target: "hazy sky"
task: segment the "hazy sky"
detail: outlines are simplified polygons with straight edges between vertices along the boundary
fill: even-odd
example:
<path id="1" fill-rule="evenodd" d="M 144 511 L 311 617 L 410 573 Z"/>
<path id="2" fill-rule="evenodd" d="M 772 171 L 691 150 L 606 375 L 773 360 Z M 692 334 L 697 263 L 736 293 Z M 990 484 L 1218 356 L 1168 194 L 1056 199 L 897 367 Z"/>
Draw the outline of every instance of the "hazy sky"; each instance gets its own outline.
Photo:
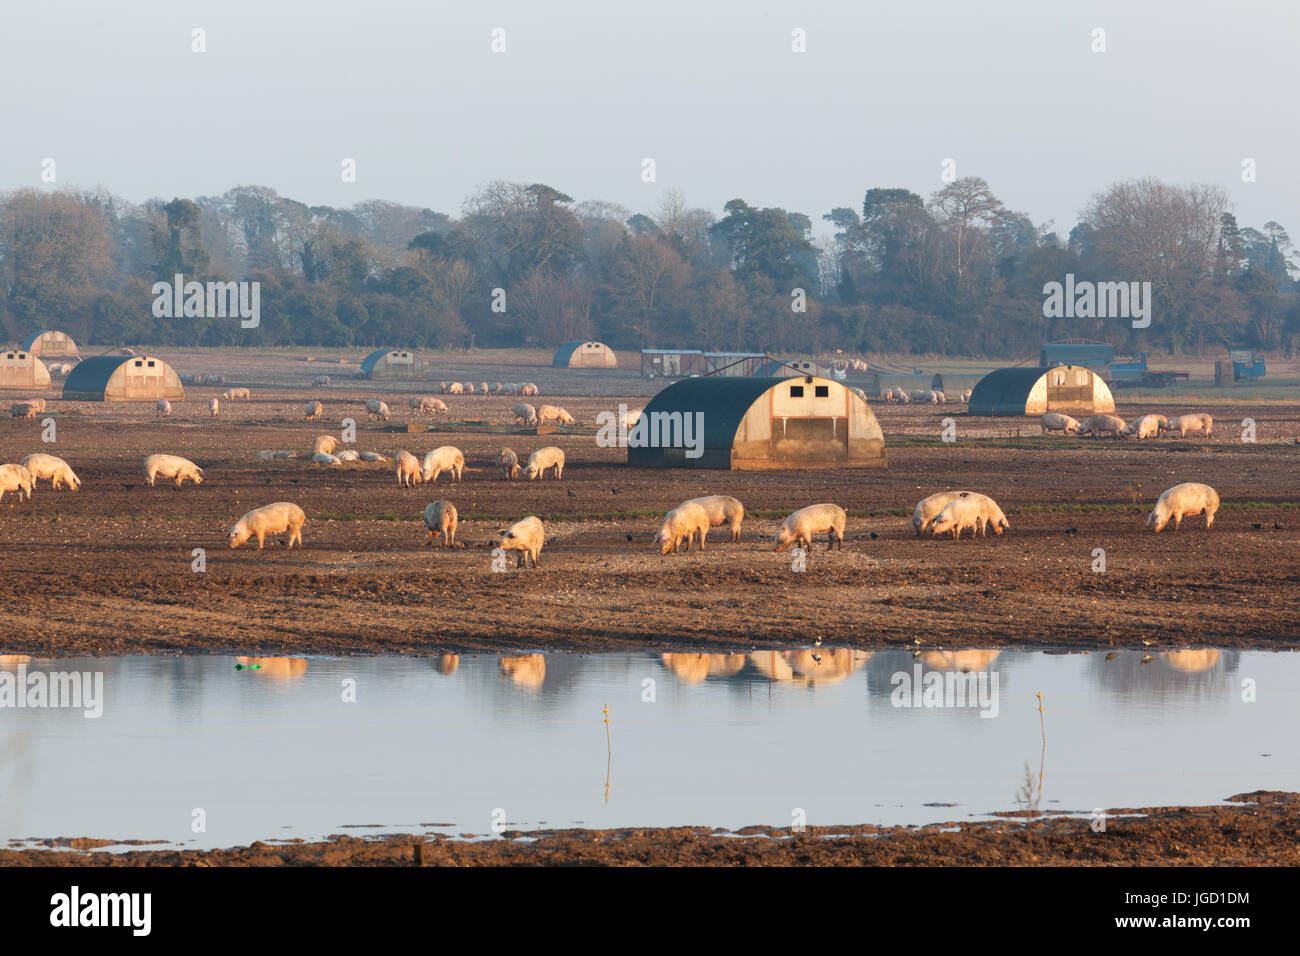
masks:
<path id="1" fill-rule="evenodd" d="M 387 199 L 455 214 L 477 185 L 496 178 L 549 184 L 579 199 L 602 199 L 650 212 L 670 187 L 717 214 L 730 198 L 803 212 L 817 220 L 834 206 L 859 207 L 871 186 L 903 186 L 927 196 L 941 186 L 941 161 L 955 158 L 957 175 L 982 175 L 1006 205 L 1067 232 L 1090 195 L 1117 180 L 1142 176 L 1221 184 L 1244 226 L 1273 219 L 1300 233 L 1295 53 L 1300 40 L 1300 4 L 1293 0 L 1072 2 L 936 0 L 906 3 L 871 0 L 661 0 L 638 4 L 591 0 L 501 2 L 161 0 L 7 3 L 0 24 L 0 189 L 39 186 L 43 158 L 56 159 L 57 186 L 104 187 L 130 200 L 218 194 L 237 184 L 260 184 L 309 203 L 345 206 L 364 199 Z M 1257 163 L 1257 182 L 1242 183 L 1240 163 L 1249 156 Z M 357 160 L 357 182 L 340 181 L 344 157 Z M 657 182 L 641 182 L 642 159 L 656 160 Z M 791 52 L 793 29 L 806 30 L 807 53 Z M 195 27 L 206 30 L 206 53 L 190 51 Z M 491 52 L 492 30 L 505 29 L 506 53 Z M 1092 53 L 1092 30 L 1105 29 L 1106 53 Z"/>

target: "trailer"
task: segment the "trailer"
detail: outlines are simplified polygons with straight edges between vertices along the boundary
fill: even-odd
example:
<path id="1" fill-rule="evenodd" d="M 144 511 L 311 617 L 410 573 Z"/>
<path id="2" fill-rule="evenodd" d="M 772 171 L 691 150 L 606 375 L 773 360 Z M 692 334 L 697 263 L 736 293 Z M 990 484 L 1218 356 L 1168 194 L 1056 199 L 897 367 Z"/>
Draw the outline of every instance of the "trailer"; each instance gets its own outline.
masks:
<path id="1" fill-rule="evenodd" d="M 1121 387 L 1146 387 L 1159 388 L 1172 386 L 1179 380 L 1190 379 L 1190 373 L 1186 371 L 1162 370 L 1148 369 L 1146 352 L 1140 352 L 1129 361 L 1123 362 L 1112 362 L 1108 367 L 1110 385 Z"/>

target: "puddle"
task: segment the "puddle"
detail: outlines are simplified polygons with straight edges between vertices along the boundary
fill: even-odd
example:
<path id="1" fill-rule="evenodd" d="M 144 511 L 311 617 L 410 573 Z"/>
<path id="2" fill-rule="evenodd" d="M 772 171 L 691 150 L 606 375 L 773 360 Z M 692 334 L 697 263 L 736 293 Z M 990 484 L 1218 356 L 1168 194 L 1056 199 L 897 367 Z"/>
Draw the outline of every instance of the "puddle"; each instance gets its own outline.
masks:
<path id="1" fill-rule="evenodd" d="M 1074 655 L 1018 651 L 855 652 L 821 649 L 725 655 L 671 654 L 470 656 L 330 659 L 139 657 L 38 660 L 0 656 L 0 841 L 79 837 L 165 841 L 200 848 L 347 834 L 444 833 L 488 838 L 503 829 L 687 826 L 739 830 L 751 825 L 790 826 L 802 811 L 808 826 L 936 823 L 1016 810 L 1027 764 L 1036 785 L 1042 742 L 1036 694 L 1042 692 L 1048 745 L 1040 811 L 1088 814 L 1093 808 L 1208 804 L 1254 789 L 1300 790 L 1300 654 L 1211 650 Z M 57 672 L 102 673 L 102 716 L 89 718 L 67 704 L 72 683 L 48 676 Z M 14 706 L 20 677 L 27 682 L 47 683 L 44 707 Z"/>

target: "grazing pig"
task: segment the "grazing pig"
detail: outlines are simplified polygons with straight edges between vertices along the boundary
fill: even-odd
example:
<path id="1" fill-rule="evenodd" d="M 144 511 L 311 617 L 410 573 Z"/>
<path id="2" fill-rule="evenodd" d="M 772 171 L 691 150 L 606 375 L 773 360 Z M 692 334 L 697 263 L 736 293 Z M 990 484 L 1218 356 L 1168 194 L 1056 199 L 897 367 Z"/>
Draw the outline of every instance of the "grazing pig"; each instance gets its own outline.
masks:
<path id="1" fill-rule="evenodd" d="M 24 400 L 24 402 L 34 407 L 37 412 L 42 413 L 46 412 L 46 399 L 42 398 L 29 398 Z"/>
<path id="2" fill-rule="evenodd" d="M 497 463 L 504 480 L 511 480 L 518 477 L 520 473 L 517 454 L 511 448 L 502 448 L 498 455 Z"/>
<path id="3" fill-rule="evenodd" d="M 951 502 L 960 498 L 968 497 L 972 492 L 959 490 L 934 494 L 918 502 L 911 520 L 911 525 L 917 537 L 929 530 L 938 514 Z"/>
<path id="4" fill-rule="evenodd" d="M 331 378 L 325 374 L 320 376 L 317 376 L 312 379 L 312 386 L 327 386 L 331 384 Z"/>
<path id="5" fill-rule="evenodd" d="M 438 413 L 446 414 L 448 411 L 446 404 L 439 399 L 431 396 L 419 396 L 410 399 L 410 407 L 418 413 L 423 413 L 427 412 L 431 414 Z"/>
<path id="6" fill-rule="evenodd" d="M 553 420 L 566 425 L 571 425 L 575 424 L 575 419 L 566 410 L 561 407 L 543 404 L 537 408 L 536 416 L 539 423 Z"/>
<path id="7" fill-rule="evenodd" d="M 531 481 L 547 477 L 547 472 L 554 468 L 554 476 L 556 480 L 561 480 L 565 461 L 565 454 L 560 448 L 553 446 L 547 446 L 533 452 L 528 458 L 525 468 L 527 479 Z"/>
<path id="8" fill-rule="evenodd" d="M 711 525 L 707 509 L 696 500 L 688 500 L 667 513 L 655 540 L 661 554 L 676 553 L 681 549 L 681 543 L 685 541 L 685 549 L 689 554 L 693 538 L 698 535 L 700 548 L 703 552 L 705 538 Z"/>
<path id="9" fill-rule="evenodd" d="M 462 384 L 457 382 L 453 382 L 446 386 L 446 393 L 459 395 L 464 393 L 464 388 Z"/>
<path id="10" fill-rule="evenodd" d="M 32 475 L 34 480 L 51 480 L 52 489 L 57 491 L 64 486 L 75 492 L 80 488 L 80 481 L 68 464 L 63 459 L 47 454 L 37 453 L 25 457 L 21 463 Z"/>
<path id="11" fill-rule="evenodd" d="M 410 487 L 414 484 L 424 481 L 420 460 L 406 451 L 398 451 L 395 461 L 395 473 L 398 487 Z"/>
<path id="12" fill-rule="evenodd" d="M 536 516 L 527 516 L 507 529 L 499 531 L 501 539 L 497 546 L 506 551 L 518 551 L 516 567 L 527 567 L 529 559 L 534 567 L 540 567 L 540 555 L 544 542 L 544 528 L 542 523 Z"/>
<path id="13" fill-rule="evenodd" d="M 474 383 L 470 382 L 463 383 L 464 394 L 470 395 L 475 394 L 475 387 Z"/>
<path id="14" fill-rule="evenodd" d="M 220 397 L 227 400 L 251 400 L 251 394 L 249 388 L 230 388 Z"/>
<path id="15" fill-rule="evenodd" d="M 16 403 L 11 408 L 11 415 L 16 418 L 31 419 L 36 417 L 39 413 L 39 409 L 31 402 Z"/>
<path id="16" fill-rule="evenodd" d="M 1040 418 L 1040 426 L 1042 434 L 1052 431 L 1058 431 L 1065 435 L 1078 434 L 1081 426 L 1077 420 L 1068 415 L 1057 413 L 1047 413 Z"/>
<path id="17" fill-rule="evenodd" d="M 458 511 L 450 501 L 440 500 L 427 505 L 423 513 L 424 524 L 428 530 L 427 546 L 432 546 L 435 535 L 441 537 L 441 548 L 455 547 L 455 535 L 458 523 Z"/>
<path id="18" fill-rule="evenodd" d="M 1181 483 L 1167 490 L 1160 496 L 1146 523 L 1153 526 L 1156 533 L 1160 532 L 1172 518 L 1175 530 L 1179 528 L 1182 519 L 1204 513 L 1206 517 L 1206 528 L 1211 528 L 1220 503 L 1219 495 L 1212 487 L 1199 483 Z"/>
<path id="19" fill-rule="evenodd" d="M 540 394 L 536 385 L 532 383 L 524 383 L 521 387 L 519 392 L 523 397 L 536 396 Z"/>
<path id="20" fill-rule="evenodd" d="M 903 389 L 900 387 L 895 389 L 895 401 L 899 404 L 910 404 L 911 400 L 910 395 Z"/>
<path id="21" fill-rule="evenodd" d="M 1141 440 L 1158 435 L 1160 430 L 1160 415 L 1148 414 L 1132 421 L 1127 424 L 1123 433 L 1126 437 L 1130 437 Z"/>
<path id="22" fill-rule="evenodd" d="M 218 416 L 220 405 L 218 397 L 212 397 L 209 402 L 210 415 L 214 417 Z"/>
<path id="23" fill-rule="evenodd" d="M 1098 415 L 1088 419 L 1081 424 L 1077 433 L 1081 436 L 1088 436 L 1099 437 L 1103 435 L 1109 435 L 1116 440 L 1120 438 L 1126 425 L 1124 420 L 1115 416 L 1105 415 Z"/>
<path id="24" fill-rule="evenodd" d="M 947 402 L 946 394 L 941 390 L 935 390 L 931 392 L 934 397 L 934 404 L 946 404 Z"/>
<path id="25" fill-rule="evenodd" d="M 505 387 L 502 383 L 498 382 L 494 384 L 492 392 L 493 395 L 501 395 L 505 393 Z"/>
<path id="26" fill-rule="evenodd" d="M 388 406 L 385 402 L 375 399 L 367 400 L 366 407 L 368 416 L 371 421 L 378 419 L 385 421 L 389 421 L 391 413 Z"/>
<path id="27" fill-rule="evenodd" d="M 314 441 L 312 450 L 314 454 L 330 454 L 338 447 L 339 443 L 338 439 L 330 435 L 320 435 Z"/>
<path id="28" fill-rule="evenodd" d="M 462 452 L 454 446 L 442 446 L 429 452 L 423 460 L 422 467 L 423 480 L 427 482 L 435 482 L 443 471 L 449 472 L 455 482 L 461 482 L 464 465 L 464 458 Z"/>
<path id="29" fill-rule="evenodd" d="M 162 454 L 147 456 L 143 464 L 143 471 L 149 487 L 155 486 L 155 479 L 159 477 L 173 479 L 175 488 L 179 489 L 187 478 L 195 484 L 203 483 L 203 470 L 192 462 L 182 457 Z"/>
<path id="30" fill-rule="evenodd" d="M 1009 529 L 1009 524 L 1003 512 L 993 499 L 983 494 L 972 492 L 963 496 L 967 500 L 975 502 L 979 508 L 980 513 L 976 531 L 978 535 L 983 536 L 990 530 L 999 537 L 1004 531 Z"/>
<path id="31" fill-rule="evenodd" d="M 482 382 L 479 387 L 482 394 L 487 396 L 489 393 L 489 388 L 487 382 Z"/>
<path id="32" fill-rule="evenodd" d="M 822 503 L 803 508 L 789 515 L 775 537 L 775 552 L 785 551 L 794 543 L 806 550 L 810 549 L 813 536 L 823 532 L 828 533 L 828 550 L 838 546 L 842 551 L 843 533 L 847 516 L 843 508 L 831 503 Z"/>
<path id="33" fill-rule="evenodd" d="M 170 416 L 172 413 L 172 407 L 170 403 L 167 399 L 160 399 L 156 405 L 156 413 L 160 416 Z"/>
<path id="34" fill-rule="evenodd" d="M 31 499 L 35 481 L 29 469 L 20 464 L 2 464 L 0 468 L 0 501 L 6 491 L 16 491 L 20 501 Z"/>
<path id="35" fill-rule="evenodd" d="M 983 510 L 979 502 L 970 497 L 960 497 L 949 502 L 935 518 L 931 526 L 932 533 L 937 536 L 950 533 L 955 540 L 959 539 L 962 531 L 969 529 L 973 537 L 983 526 Z"/>
<path id="36" fill-rule="evenodd" d="M 517 403 L 513 410 L 515 418 L 515 422 L 527 425 L 535 425 L 538 421 L 538 414 L 536 409 L 533 405 L 526 403 Z"/>
<path id="37" fill-rule="evenodd" d="M 306 404 L 304 409 L 305 419 L 309 421 L 318 420 L 323 417 L 323 404 L 319 401 L 314 400 Z"/>
<path id="38" fill-rule="evenodd" d="M 228 532 L 228 543 L 231 548 L 237 548 L 253 537 L 257 538 L 258 550 L 263 550 L 265 535 L 290 531 L 288 547 L 292 548 L 295 540 L 302 549 L 301 529 L 307 518 L 302 508 L 292 502 L 277 502 L 253 510 L 245 514 Z"/>
<path id="39" fill-rule="evenodd" d="M 744 506 L 737 498 L 723 495 L 713 495 L 690 500 L 704 508 L 708 516 L 711 528 L 727 524 L 731 532 L 731 539 L 734 543 L 740 540 L 740 529 L 744 514 Z"/>
<path id="40" fill-rule="evenodd" d="M 317 453 L 312 456 L 312 462 L 323 465 L 336 465 L 341 464 L 342 459 L 332 454 L 324 453 Z"/>
<path id="41" fill-rule="evenodd" d="M 1208 413 L 1192 413 L 1169 420 L 1166 430 L 1177 433 L 1180 438 L 1190 434 L 1203 433 L 1206 438 L 1210 437 L 1213 419 Z"/>
<path id="42" fill-rule="evenodd" d="M 973 390 L 968 388 L 964 391 L 961 394 L 960 400 L 962 404 L 969 404 L 969 403 Z"/>

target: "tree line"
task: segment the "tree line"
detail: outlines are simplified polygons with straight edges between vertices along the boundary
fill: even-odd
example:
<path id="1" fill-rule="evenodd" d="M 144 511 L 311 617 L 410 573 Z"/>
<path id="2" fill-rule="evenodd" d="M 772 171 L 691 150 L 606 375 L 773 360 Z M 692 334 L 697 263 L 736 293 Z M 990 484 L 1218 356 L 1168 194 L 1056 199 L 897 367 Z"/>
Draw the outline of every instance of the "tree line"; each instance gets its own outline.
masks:
<path id="1" fill-rule="evenodd" d="M 344 208 L 305 205 L 265 187 L 237 187 L 220 196 L 132 204 L 104 191 L 22 189 L 0 195 L 0 333 L 10 342 L 55 327 L 90 345 L 233 346 L 549 347 L 571 339 L 597 338 L 617 348 L 680 347 L 797 353 L 828 350 L 1020 357 L 1036 353 L 1039 343 L 1073 336 L 1110 341 L 1120 349 L 1207 353 L 1234 345 L 1293 353 L 1300 345 L 1300 300 L 1292 242 L 1279 222 L 1240 226 L 1218 186 L 1168 184 L 1149 178 L 1117 183 L 1093 196 L 1066 237 L 1004 206 L 983 179 L 971 176 L 950 182 L 927 198 L 904 188 L 871 188 L 859 207 L 838 207 L 822 216 L 834 233 L 817 239 L 807 214 L 731 200 L 716 215 L 671 192 L 648 214 L 600 201 L 578 201 L 549 185 L 491 182 L 466 200 L 458 216 L 378 200 Z M 1152 282 L 1153 322 L 1143 330 L 1117 319 L 1047 318 L 1043 287 L 1068 275 L 1097 282 Z M 261 325 L 250 330 L 227 318 L 155 318 L 153 284 L 179 275 L 190 281 L 258 281 L 261 285 Z"/>

